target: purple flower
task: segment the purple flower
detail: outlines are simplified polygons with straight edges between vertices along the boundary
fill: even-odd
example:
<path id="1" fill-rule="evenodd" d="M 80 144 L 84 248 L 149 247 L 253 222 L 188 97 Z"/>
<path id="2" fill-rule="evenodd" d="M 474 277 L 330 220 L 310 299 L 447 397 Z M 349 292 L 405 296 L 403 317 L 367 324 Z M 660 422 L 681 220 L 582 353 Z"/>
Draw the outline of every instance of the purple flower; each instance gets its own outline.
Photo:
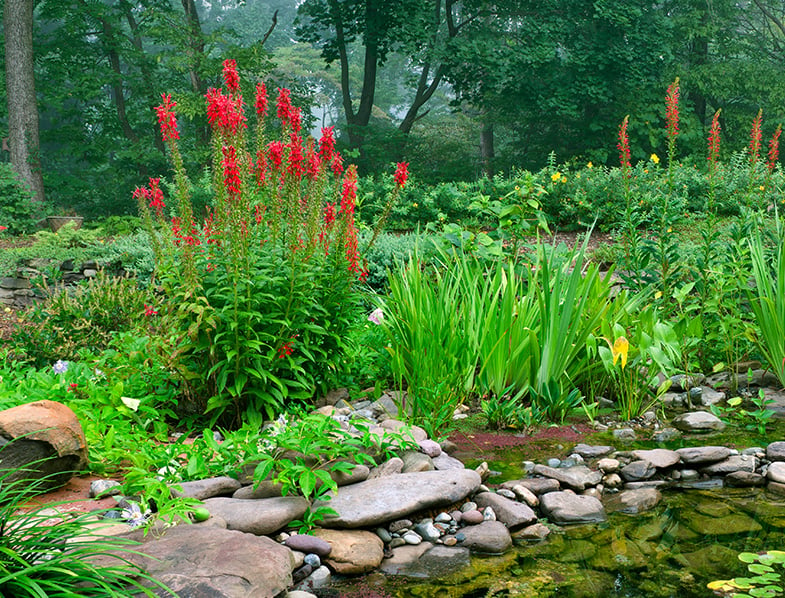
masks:
<path id="1" fill-rule="evenodd" d="M 57 374 L 62 374 L 66 373 L 69 367 L 69 361 L 59 360 L 53 365 L 53 371 Z"/>
<path id="2" fill-rule="evenodd" d="M 377 308 L 372 311 L 368 317 L 368 320 L 377 325 L 379 325 L 383 322 L 384 318 L 383 312 L 381 308 Z"/>

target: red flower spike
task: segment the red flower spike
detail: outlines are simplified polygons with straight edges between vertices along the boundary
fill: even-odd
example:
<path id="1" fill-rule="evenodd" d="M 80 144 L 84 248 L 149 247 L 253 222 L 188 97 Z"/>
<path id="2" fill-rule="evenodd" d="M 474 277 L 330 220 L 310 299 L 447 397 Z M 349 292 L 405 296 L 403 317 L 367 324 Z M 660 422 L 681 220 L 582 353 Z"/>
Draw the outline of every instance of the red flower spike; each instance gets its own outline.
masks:
<path id="1" fill-rule="evenodd" d="M 292 107 L 290 95 L 290 90 L 285 88 L 278 88 L 277 111 L 277 117 L 281 120 L 284 127 L 289 124 L 291 120 L 293 107 Z"/>
<path id="2" fill-rule="evenodd" d="M 215 131 L 217 130 L 229 135 L 236 135 L 240 129 L 246 127 L 246 118 L 244 114 L 242 97 L 238 95 L 236 98 L 224 95 L 220 90 L 214 88 L 210 88 L 205 96 L 207 101 L 207 111 L 208 121 Z"/>
<path id="3" fill-rule="evenodd" d="M 274 141 L 269 143 L 267 153 L 267 158 L 275 170 L 280 170 L 282 165 L 285 146 L 282 141 Z"/>
<path id="4" fill-rule="evenodd" d="M 227 191 L 230 201 L 238 199 L 240 195 L 241 191 L 240 187 L 241 183 L 235 147 L 225 145 L 222 149 L 223 157 L 222 163 L 224 174 L 224 185 Z"/>
<path id="5" fill-rule="evenodd" d="M 304 159 L 302 151 L 302 139 L 295 133 L 290 133 L 290 143 L 286 146 L 289 150 L 289 162 L 287 168 L 287 172 L 295 178 L 300 180 L 305 172 Z"/>
<path id="6" fill-rule="evenodd" d="M 620 151 L 619 155 L 620 163 L 623 169 L 627 170 L 631 167 L 630 160 L 630 152 L 629 141 L 627 131 L 629 120 L 629 116 L 625 116 L 625 117 L 619 128 L 617 149 Z"/>
<path id="7" fill-rule="evenodd" d="M 782 130 L 782 126 L 778 125 L 769 143 L 767 167 L 770 172 L 773 172 L 776 167 L 779 157 L 779 140 Z"/>
<path id="8" fill-rule="evenodd" d="M 708 140 L 708 161 L 714 166 L 717 162 L 719 157 L 721 137 L 720 138 L 721 126 L 719 122 L 719 118 L 721 110 L 717 110 L 713 117 L 710 129 L 710 132 Z"/>
<path id="9" fill-rule="evenodd" d="M 177 128 L 177 122 L 174 110 L 176 103 L 171 100 L 171 94 L 162 94 L 162 105 L 155 108 L 158 119 L 161 129 L 162 139 L 166 141 L 179 139 L 179 134 Z"/>
<path id="10" fill-rule="evenodd" d="M 160 178 L 150 178 L 150 189 L 147 194 L 146 197 L 150 199 L 149 207 L 155 210 L 156 213 L 159 218 L 163 216 L 163 208 L 165 208 L 165 204 L 163 200 L 163 193 L 159 186 L 160 182 Z"/>
<path id="11" fill-rule="evenodd" d="M 667 88 L 666 99 L 666 130 L 669 138 L 674 138 L 678 135 L 679 129 L 679 99 L 680 93 L 679 80 L 678 78 Z"/>
<path id="12" fill-rule="evenodd" d="M 338 152 L 334 152 L 332 160 L 332 169 L 336 178 L 340 176 L 343 172 L 343 161 L 341 156 Z"/>
<path id="13" fill-rule="evenodd" d="M 306 155 L 306 171 L 309 178 L 314 181 L 318 179 L 321 169 L 322 162 L 319 156 L 316 153 L 312 139 L 308 144 Z"/>
<path id="14" fill-rule="evenodd" d="M 233 93 L 238 93 L 240 89 L 240 80 L 237 68 L 236 61 L 232 59 L 228 59 L 223 62 L 223 74 L 227 89 Z"/>
<path id="15" fill-rule="evenodd" d="M 264 118 L 268 112 L 268 96 L 266 87 L 264 83 L 258 83 L 256 87 L 255 100 L 255 108 L 257 115 L 260 119 Z"/>
<path id="16" fill-rule="evenodd" d="M 322 128 L 322 135 L 319 141 L 319 157 L 326 163 L 331 162 L 335 151 L 334 127 L 330 127 Z"/>
<path id="17" fill-rule="evenodd" d="M 257 183 L 262 184 L 266 181 L 268 167 L 267 156 L 263 150 L 257 151 L 255 167 L 254 168 L 256 176 Z"/>
<path id="18" fill-rule="evenodd" d="M 401 162 L 396 164 L 396 170 L 394 175 L 394 179 L 397 187 L 400 189 L 404 187 L 406 183 L 408 176 L 408 162 Z"/>

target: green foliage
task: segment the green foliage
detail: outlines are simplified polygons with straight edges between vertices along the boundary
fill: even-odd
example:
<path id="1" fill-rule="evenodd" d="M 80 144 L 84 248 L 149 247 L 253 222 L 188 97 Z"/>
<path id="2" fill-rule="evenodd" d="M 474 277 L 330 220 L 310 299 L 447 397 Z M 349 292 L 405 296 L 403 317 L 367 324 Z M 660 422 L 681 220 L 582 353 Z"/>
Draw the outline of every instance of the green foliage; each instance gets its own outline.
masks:
<path id="1" fill-rule="evenodd" d="M 727 423 L 740 426 L 755 431 L 763 438 L 766 434 L 766 426 L 776 412 L 766 407 L 774 401 L 766 398 L 765 389 L 759 389 L 758 394 L 748 400 L 747 409 L 744 405 L 744 399 L 739 396 L 729 399 L 725 406 L 716 404 L 711 406 L 711 411 Z"/>
<path id="2" fill-rule="evenodd" d="M 40 211 L 33 200 L 33 194 L 24 184 L 20 182 L 9 163 L 0 163 L 0 226 L 7 227 L 7 234 L 28 234 L 34 231 L 38 219 L 35 215 Z"/>
<path id="3" fill-rule="evenodd" d="M 25 597 L 74 598 L 83 596 L 106 597 L 123 597 L 132 594 L 151 597 L 160 595 L 175 596 L 173 592 L 132 564 L 128 557 L 135 552 L 135 542 L 104 535 L 96 524 L 95 512 L 78 514 L 67 512 L 54 519 L 49 512 L 53 505 L 30 506 L 32 500 L 41 490 L 42 483 L 25 480 L 9 482 L 9 477 L 17 471 L 4 471 L 0 477 L 0 593 L 5 596 Z M 101 564 L 94 561 L 97 556 L 102 556 Z"/>
<path id="4" fill-rule="evenodd" d="M 63 288 L 53 293 L 46 302 L 38 303 L 23 315 L 27 325 L 20 327 L 15 339 L 15 344 L 21 355 L 39 365 L 60 359 L 69 360 L 76 359 L 81 351 L 98 352 L 108 347 L 115 333 L 145 326 L 141 323 L 151 319 L 145 316 L 146 304 L 156 302 L 146 291 L 142 290 L 134 279 L 109 277 L 104 271 L 99 271 L 98 275 L 73 289 Z"/>
<path id="5" fill-rule="evenodd" d="M 717 580 L 711 582 L 706 586 L 717 594 L 731 598 L 773 598 L 777 596 L 781 596 L 784 592 L 781 581 L 781 572 L 773 566 L 785 567 L 785 552 L 777 550 L 771 550 L 760 554 L 743 552 L 738 555 L 738 559 L 747 565 L 750 575 L 745 577 L 738 577 L 728 580 Z"/>
<path id="6" fill-rule="evenodd" d="M 66 248 L 89 247 L 98 243 L 100 236 L 100 231 L 84 228 L 78 228 L 73 221 L 69 221 L 55 232 L 43 230 L 35 233 L 36 243 L 43 248 L 49 247 Z"/>
<path id="7" fill-rule="evenodd" d="M 656 310 L 649 307 L 630 314 L 616 315 L 614 324 L 604 320 L 601 329 L 602 338 L 591 340 L 591 355 L 598 355 L 602 363 L 605 389 L 616 402 L 615 407 L 625 422 L 641 415 L 655 405 L 661 396 L 670 386 L 669 378 L 675 371 L 680 358 L 678 338 L 670 325 L 660 319 Z M 659 374 L 665 375 L 667 381 L 663 384 L 659 383 Z"/>
<path id="8" fill-rule="evenodd" d="M 785 240 L 785 229 L 778 219 L 777 224 L 777 242 L 772 260 L 768 255 L 760 235 L 753 236 L 750 241 L 750 249 L 755 287 L 747 292 L 758 329 L 754 337 L 756 344 L 766 360 L 769 369 L 774 372 L 781 384 L 785 386 L 785 250 L 783 241 Z"/>
<path id="9" fill-rule="evenodd" d="M 398 234 L 382 233 L 376 239 L 374 243 L 365 253 L 368 274 L 366 281 L 369 287 L 377 292 L 386 292 L 389 286 L 388 275 L 398 264 L 405 264 L 416 247 L 421 261 L 432 261 L 434 254 L 433 245 L 425 240 L 427 235 L 423 233 L 410 233 Z M 359 242 L 361 247 L 366 247 L 371 237 L 367 233 L 360 236 Z"/>
<path id="10" fill-rule="evenodd" d="M 485 266 L 465 252 L 446 254 L 441 265 L 421 268 L 415 258 L 391 278 L 391 295 L 385 307 L 384 325 L 389 335 L 393 372 L 401 385 L 406 380 L 414 422 L 458 404 L 471 391 L 484 395 L 528 397 L 535 415 L 559 421 L 580 404 L 581 394 L 578 388 L 592 367 L 585 346 L 607 313 L 610 299 L 610 277 L 600 278 L 596 266 L 590 265 L 583 271 L 583 251 L 562 252 L 536 245 L 532 263 L 498 262 Z"/>
<path id="11" fill-rule="evenodd" d="M 174 196 L 169 208 L 177 217 L 172 223 L 164 215 L 163 196 L 157 179 L 151 179 L 149 189 L 138 189 L 135 194 L 155 254 L 157 271 L 166 301 L 160 308 L 173 342 L 173 352 L 188 386 L 193 408 L 209 414 L 210 424 L 262 420 L 281 412 L 293 402 L 307 400 L 327 389 L 341 369 L 346 335 L 356 319 L 359 298 L 357 283 L 364 275 L 354 218 L 356 168 L 349 166 L 342 180 L 330 134 L 320 142 L 321 159 L 316 161 L 316 150 L 299 136 L 299 110 L 285 103 L 288 96 L 281 95 L 281 139 L 267 142 L 265 119 L 257 119 L 255 139 L 243 129 L 223 124 L 223 120 L 233 120 L 226 114 L 213 120 L 213 174 L 200 184 L 208 187 L 212 198 L 209 217 L 198 223 L 192 196 L 194 189 L 187 176 L 175 135 L 163 132 L 175 171 Z M 277 146 L 279 163 L 259 158 L 253 172 L 247 166 L 255 155 L 272 155 Z M 305 154 L 316 167 L 305 174 Z M 210 110 L 231 112 L 227 105 L 215 105 Z M 235 97 L 240 90 L 229 90 L 227 98 Z M 169 104 L 158 109 L 167 112 L 174 108 Z M 211 107 L 216 97 L 207 96 Z"/>

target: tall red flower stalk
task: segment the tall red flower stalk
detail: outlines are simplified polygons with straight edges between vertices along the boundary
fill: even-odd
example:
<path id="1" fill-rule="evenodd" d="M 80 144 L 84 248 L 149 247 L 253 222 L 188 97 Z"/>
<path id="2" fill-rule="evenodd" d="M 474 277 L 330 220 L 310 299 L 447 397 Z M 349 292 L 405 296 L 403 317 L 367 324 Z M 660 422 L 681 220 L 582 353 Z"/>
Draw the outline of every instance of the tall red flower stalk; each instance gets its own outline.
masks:
<path id="1" fill-rule="evenodd" d="M 666 94 L 666 133 L 668 145 L 668 181 L 669 187 L 671 190 L 673 185 L 672 178 L 672 170 L 675 156 L 676 146 L 676 142 L 679 132 L 679 102 L 680 92 L 679 79 L 678 76 L 668 88 Z"/>
<path id="2" fill-rule="evenodd" d="M 228 59 L 223 62 L 223 76 L 227 88 L 233 95 L 240 92 L 240 79 L 238 74 L 236 61 L 232 59 Z"/>
<path id="3" fill-rule="evenodd" d="M 630 151 L 628 133 L 629 115 L 627 115 L 619 127 L 617 148 L 619 151 L 619 158 L 621 167 L 625 177 L 629 177 L 631 166 L 630 159 L 631 155 Z"/>
<path id="4" fill-rule="evenodd" d="M 367 252 L 374 244 L 387 220 L 395 202 L 399 197 L 408 179 L 408 162 L 401 162 L 396 164 L 396 168 L 393 177 L 395 185 L 393 191 L 389 195 L 388 200 L 381 216 L 375 226 L 373 235 L 365 251 Z"/>
<path id="5" fill-rule="evenodd" d="M 778 125 L 769 142 L 767 156 L 767 168 L 769 173 L 773 173 L 778 162 L 779 156 L 779 140 L 782 130 L 782 125 Z"/>
<path id="6" fill-rule="evenodd" d="M 721 126 L 719 120 L 721 109 L 718 109 L 713 116 L 708 139 L 708 155 L 707 159 L 709 164 L 709 194 L 707 200 L 707 209 L 712 216 L 715 209 L 714 202 L 717 173 L 719 166 L 719 158 L 721 138 Z"/>
<path id="7" fill-rule="evenodd" d="M 170 94 L 162 94 L 162 105 L 155 108 L 158 118 L 161 130 L 161 134 L 164 142 L 179 139 L 179 133 L 177 127 L 177 122 L 174 110 L 176 103 L 172 101 Z"/>
<path id="8" fill-rule="evenodd" d="M 751 127 L 749 148 L 750 154 L 750 164 L 753 171 L 760 157 L 760 152 L 762 137 L 761 124 L 762 126 L 762 109 L 759 109 L 758 113 L 754 119 Z"/>

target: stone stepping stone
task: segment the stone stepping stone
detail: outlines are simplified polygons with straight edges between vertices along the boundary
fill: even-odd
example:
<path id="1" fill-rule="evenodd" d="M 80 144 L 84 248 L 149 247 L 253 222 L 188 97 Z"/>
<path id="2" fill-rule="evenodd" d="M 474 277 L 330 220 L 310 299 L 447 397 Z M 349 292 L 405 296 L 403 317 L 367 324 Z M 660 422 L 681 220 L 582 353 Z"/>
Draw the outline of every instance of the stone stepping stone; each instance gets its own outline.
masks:
<path id="1" fill-rule="evenodd" d="M 572 452 L 578 454 L 585 459 L 592 459 L 604 456 L 612 453 L 615 449 L 611 446 L 589 445 L 581 443 L 577 445 L 573 448 Z"/>
<path id="2" fill-rule="evenodd" d="M 179 596 L 208 596 L 218 598 L 273 598 L 291 586 L 294 562 L 292 551 L 267 537 L 197 525 L 178 525 L 168 529 L 159 539 L 150 533 L 145 539 L 139 531 L 130 536 L 144 543 L 135 547 L 133 553 L 124 553 L 123 557 L 141 566 L 150 575 L 168 586 Z"/>
<path id="3" fill-rule="evenodd" d="M 785 461 L 785 441 L 777 441 L 769 444 L 766 449 L 766 457 L 771 461 Z"/>
<path id="4" fill-rule="evenodd" d="M 696 411 L 682 414 L 673 419 L 671 423 L 672 426 L 684 432 L 694 432 L 698 433 L 724 430 L 725 424 L 717 417 L 711 413 L 704 411 Z"/>
<path id="5" fill-rule="evenodd" d="M 596 523 L 605 521 L 607 517 L 601 501 L 593 496 L 577 495 L 571 492 L 563 491 L 547 493 L 541 496 L 541 508 L 551 521 L 558 524 Z"/>
<path id="6" fill-rule="evenodd" d="M 386 522 L 402 518 L 419 511 L 455 503 L 461 500 L 478 489 L 481 483 L 480 476 L 474 471 L 466 469 L 406 473 L 376 478 L 341 488 L 331 500 L 314 502 L 314 507 L 324 506 L 335 510 L 339 514 L 334 517 L 329 517 L 322 521 L 323 527 L 343 528 L 375 527 Z"/>
<path id="7" fill-rule="evenodd" d="M 559 491 L 561 486 L 558 480 L 550 478 L 526 478 L 528 479 L 512 480 L 500 484 L 502 488 L 514 489 L 515 486 L 520 485 L 527 489 L 537 496 L 540 496 L 546 493 Z"/>
<path id="8" fill-rule="evenodd" d="M 757 459 L 752 455 L 732 455 L 724 460 L 707 466 L 700 469 L 700 472 L 709 475 L 725 475 L 733 472 L 740 471 L 755 472 L 757 465 Z"/>
<path id="9" fill-rule="evenodd" d="M 646 461 L 658 469 L 665 469 L 673 466 L 679 463 L 681 459 L 680 454 L 675 451 L 664 449 L 653 449 L 649 450 L 637 450 L 633 451 L 634 458 L 641 460 Z"/>
<path id="10" fill-rule="evenodd" d="M 266 535 L 274 533 L 287 525 L 293 520 L 302 517 L 309 505 L 308 501 L 301 497 L 288 496 L 259 499 L 241 499 L 218 497 L 205 500 L 204 505 L 211 514 L 217 516 L 226 521 L 228 529 L 241 531 L 257 535 Z"/>

